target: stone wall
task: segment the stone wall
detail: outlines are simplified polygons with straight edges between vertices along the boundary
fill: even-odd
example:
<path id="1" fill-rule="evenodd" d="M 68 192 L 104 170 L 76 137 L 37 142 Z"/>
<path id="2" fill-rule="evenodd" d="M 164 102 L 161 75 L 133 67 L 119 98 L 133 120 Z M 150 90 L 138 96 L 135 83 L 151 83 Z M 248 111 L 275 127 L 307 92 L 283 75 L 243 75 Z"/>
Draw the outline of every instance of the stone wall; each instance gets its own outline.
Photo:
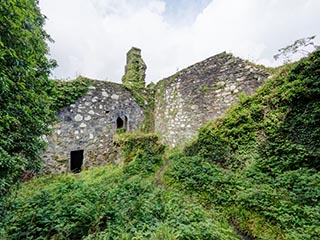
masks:
<path id="1" fill-rule="evenodd" d="M 263 84 L 268 75 L 266 72 L 241 59 L 225 53 L 221 53 L 189 67 L 179 72 L 174 75 L 159 82 L 156 87 L 155 102 L 155 130 L 160 136 L 163 142 L 171 147 L 182 146 L 191 140 L 196 134 L 199 127 L 204 124 L 212 120 L 219 118 L 232 103 L 237 100 L 237 95 L 242 92 L 249 94 Z"/>
<path id="2" fill-rule="evenodd" d="M 71 151 L 83 150 L 83 167 L 102 165 L 108 162 L 116 161 L 117 157 L 117 151 L 113 143 L 113 137 L 118 128 L 122 127 L 129 131 L 134 131 L 143 119 L 143 111 L 133 99 L 131 93 L 119 84 L 101 81 L 93 81 L 86 96 L 83 97 L 69 107 L 65 107 L 58 115 L 59 121 L 53 128 L 53 134 L 47 137 L 48 145 L 48 149 L 43 153 L 44 163 L 44 172 L 65 172 L 70 171 L 71 161 Z"/>
<path id="3" fill-rule="evenodd" d="M 100 165 L 117 161 L 118 153 L 113 141 L 113 137 L 119 127 L 134 132 L 139 126 L 142 130 L 147 121 L 166 145 L 171 147 L 183 146 L 196 136 L 197 130 L 201 125 L 220 117 L 231 104 L 236 101 L 239 93 L 244 92 L 249 94 L 262 84 L 268 76 L 266 72 L 245 61 L 224 52 L 189 67 L 166 79 L 162 80 L 156 85 L 147 89 L 135 86 L 144 86 L 144 78 L 140 78 L 136 85 L 136 81 L 128 77 L 127 88 L 120 84 L 101 81 L 93 81 L 88 93 L 74 104 L 63 109 L 59 114 L 59 122 L 54 126 L 52 135 L 47 137 L 48 149 L 43 155 L 45 172 L 66 172 L 71 170 L 76 171 L 73 165 L 78 158 L 82 158 L 81 168 Z M 134 59 L 139 59 L 143 62 L 139 49 L 133 48 L 128 52 L 128 57 L 132 59 L 130 53 L 134 53 Z M 133 71 L 127 71 L 125 76 L 137 74 Z M 139 73 L 146 69 L 137 67 Z"/>

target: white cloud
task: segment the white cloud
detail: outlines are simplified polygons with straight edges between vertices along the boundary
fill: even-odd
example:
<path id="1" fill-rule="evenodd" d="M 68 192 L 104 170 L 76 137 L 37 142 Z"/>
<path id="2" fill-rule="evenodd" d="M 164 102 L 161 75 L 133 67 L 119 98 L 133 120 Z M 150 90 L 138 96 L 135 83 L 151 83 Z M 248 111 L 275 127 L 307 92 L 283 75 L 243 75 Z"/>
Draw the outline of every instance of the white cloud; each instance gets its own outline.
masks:
<path id="1" fill-rule="evenodd" d="M 147 82 L 156 81 L 173 73 L 177 70 L 225 50 L 239 56 L 262 63 L 273 65 L 272 55 L 280 48 L 292 43 L 296 39 L 316 34 L 320 40 L 320 30 L 318 26 L 320 19 L 320 0 L 214 0 L 202 11 L 198 12 L 195 20 L 191 23 L 183 25 L 166 20 L 166 2 L 159 0 L 137 0 L 133 1 L 125 0 L 40 0 L 40 5 L 43 12 L 48 18 L 46 29 L 55 41 L 55 44 L 50 45 L 53 58 L 57 59 L 59 66 L 53 73 L 58 78 L 72 78 L 80 74 L 97 79 L 108 79 L 113 81 L 120 82 L 124 71 L 126 52 L 133 46 L 141 48 L 143 58 L 147 65 Z M 181 4 L 179 11 L 179 17 L 184 6 Z M 186 6 L 186 14 L 191 10 Z"/>

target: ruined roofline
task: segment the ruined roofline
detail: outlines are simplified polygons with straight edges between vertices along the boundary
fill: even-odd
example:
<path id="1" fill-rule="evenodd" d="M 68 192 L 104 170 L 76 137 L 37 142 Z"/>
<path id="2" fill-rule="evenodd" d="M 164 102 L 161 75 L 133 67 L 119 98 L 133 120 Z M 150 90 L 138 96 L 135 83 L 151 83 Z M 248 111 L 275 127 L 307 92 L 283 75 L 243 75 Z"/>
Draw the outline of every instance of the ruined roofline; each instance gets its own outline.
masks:
<path id="1" fill-rule="evenodd" d="M 212 56 L 207 58 L 203 60 L 186 67 L 179 71 L 167 77 L 163 78 L 159 80 L 154 83 L 156 85 L 160 84 L 162 82 L 166 82 L 172 80 L 189 70 L 196 69 L 204 65 L 205 62 L 210 62 L 216 59 L 218 59 L 226 57 L 233 58 L 243 62 L 243 64 L 248 65 L 255 68 L 257 71 L 268 74 L 268 67 L 266 67 L 262 65 L 258 65 L 247 60 L 235 56 L 231 53 L 228 53 L 225 51 Z M 96 82 L 100 82 L 119 85 L 124 87 L 123 83 L 113 82 L 115 81 L 109 81 L 97 79 L 92 79 L 81 75 L 77 77 L 77 78 L 69 80 L 59 79 L 53 79 L 51 80 L 58 81 L 65 81 L 67 82 L 75 80 L 80 77 L 84 78 L 92 82 L 92 83 Z M 134 54 L 142 55 L 141 54 L 141 49 L 136 47 L 132 47 L 127 53 L 127 55 Z M 127 60 L 128 62 L 128 57 Z"/>
<path id="2" fill-rule="evenodd" d="M 228 53 L 225 51 L 223 52 L 222 52 L 212 56 L 193 64 L 186 67 L 169 76 L 159 80 L 156 83 L 156 85 L 160 84 L 163 82 L 171 81 L 175 80 L 176 77 L 181 75 L 187 72 L 187 71 L 195 69 L 196 70 L 206 65 L 205 63 L 210 62 L 214 62 L 214 60 L 218 60 L 224 58 L 228 58 L 228 60 L 232 59 L 236 59 L 237 61 L 241 61 L 244 65 L 254 67 L 258 73 L 259 72 L 270 75 L 269 74 L 267 70 L 269 68 L 262 65 L 258 65 L 249 61 L 233 55 L 232 53 Z"/>
<path id="3" fill-rule="evenodd" d="M 94 79 L 83 76 L 78 76 L 77 78 L 68 80 L 62 79 L 51 79 L 52 81 L 56 81 L 71 82 L 76 80 L 80 78 L 82 78 L 92 83 L 93 84 L 97 83 L 101 83 L 113 85 L 118 85 L 123 87 L 123 84 L 121 83 L 110 81 L 98 79 Z"/>

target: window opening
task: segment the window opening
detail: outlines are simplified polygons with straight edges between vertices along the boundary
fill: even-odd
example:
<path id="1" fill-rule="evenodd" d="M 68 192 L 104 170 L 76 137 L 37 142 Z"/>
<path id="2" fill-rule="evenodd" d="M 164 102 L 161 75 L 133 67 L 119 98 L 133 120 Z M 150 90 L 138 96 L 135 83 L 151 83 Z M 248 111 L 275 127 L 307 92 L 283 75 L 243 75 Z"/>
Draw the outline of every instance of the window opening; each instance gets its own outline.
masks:
<path id="1" fill-rule="evenodd" d="M 121 117 L 118 117 L 116 121 L 117 129 L 119 129 L 124 127 L 124 122 Z"/>

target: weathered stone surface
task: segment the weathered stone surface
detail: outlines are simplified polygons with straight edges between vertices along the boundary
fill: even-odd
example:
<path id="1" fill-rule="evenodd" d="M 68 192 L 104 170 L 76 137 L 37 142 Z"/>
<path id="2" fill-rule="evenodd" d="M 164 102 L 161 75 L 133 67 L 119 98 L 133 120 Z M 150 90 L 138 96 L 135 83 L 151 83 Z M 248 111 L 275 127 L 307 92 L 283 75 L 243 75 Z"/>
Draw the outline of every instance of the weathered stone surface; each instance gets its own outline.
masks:
<path id="1" fill-rule="evenodd" d="M 83 119 L 86 121 L 90 121 L 91 120 L 91 116 L 87 115 L 89 116 L 87 116 Z"/>
<path id="2" fill-rule="evenodd" d="M 82 121 L 83 117 L 82 115 L 78 114 L 74 117 L 74 118 L 76 122 L 78 122 Z"/>
<path id="3" fill-rule="evenodd" d="M 221 53 L 189 67 L 179 72 L 172 76 L 161 81 L 156 85 L 155 108 L 155 130 L 161 137 L 164 143 L 172 147 L 179 145 L 183 146 L 195 136 L 199 127 L 204 124 L 220 117 L 231 104 L 238 99 L 237 97 L 239 93 L 244 92 L 249 94 L 259 87 L 269 75 L 262 70 L 257 68 L 243 60 L 232 56 L 231 54 Z"/>
<path id="4" fill-rule="evenodd" d="M 236 101 L 239 93 L 243 92 L 250 94 L 261 85 L 269 75 L 265 72 L 244 61 L 229 54 L 223 53 L 207 59 L 185 69 L 166 79 L 160 81 L 155 87 L 155 102 L 154 113 L 149 115 L 155 118 L 148 121 L 154 121 L 155 130 L 161 137 L 163 142 L 171 147 L 183 146 L 195 136 L 199 127 L 204 124 L 220 117 L 231 104 Z M 101 165 L 111 162 L 118 163 L 118 152 L 112 140 L 118 126 L 122 126 L 129 131 L 135 131 L 143 121 L 144 109 L 140 107 L 134 99 L 139 99 L 127 90 L 132 80 L 123 82 L 127 84 L 126 88 L 119 84 L 101 81 L 94 81 L 87 95 L 78 100 L 75 104 L 65 108 L 58 115 L 60 122 L 52 127 L 53 135 L 47 136 L 48 148 L 43 155 L 45 172 L 63 172 L 70 171 L 70 152 L 76 150 L 84 150 L 84 167 Z M 143 72 L 136 88 L 130 88 L 137 94 L 136 90 L 144 86 L 144 77 Z M 133 58 L 141 57 L 139 49 L 132 49 Z M 145 94 L 145 89 L 139 94 Z"/>
<path id="5" fill-rule="evenodd" d="M 132 97 L 131 93 L 119 84 L 101 81 L 93 81 L 93 85 L 90 88 L 92 93 L 83 97 L 70 107 L 65 107 L 59 115 L 59 124 L 53 125 L 53 132 L 51 136 L 47 136 L 48 148 L 43 154 L 45 172 L 65 172 L 70 171 L 70 152 L 76 150 L 84 150 L 84 155 L 83 164 L 84 168 L 92 166 L 102 165 L 111 162 L 117 162 L 117 158 L 118 154 L 113 142 L 113 137 L 117 128 L 116 122 L 117 118 L 126 116 L 127 120 L 127 125 L 126 127 L 128 131 L 134 131 L 142 121 L 143 117 L 143 111 L 135 102 Z M 118 97 L 115 98 L 109 97 L 113 95 Z M 77 113 L 81 110 L 82 114 Z"/>
<path id="6" fill-rule="evenodd" d="M 118 100 L 119 99 L 119 95 L 115 94 L 112 94 L 111 98 L 114 100 Z"/>

